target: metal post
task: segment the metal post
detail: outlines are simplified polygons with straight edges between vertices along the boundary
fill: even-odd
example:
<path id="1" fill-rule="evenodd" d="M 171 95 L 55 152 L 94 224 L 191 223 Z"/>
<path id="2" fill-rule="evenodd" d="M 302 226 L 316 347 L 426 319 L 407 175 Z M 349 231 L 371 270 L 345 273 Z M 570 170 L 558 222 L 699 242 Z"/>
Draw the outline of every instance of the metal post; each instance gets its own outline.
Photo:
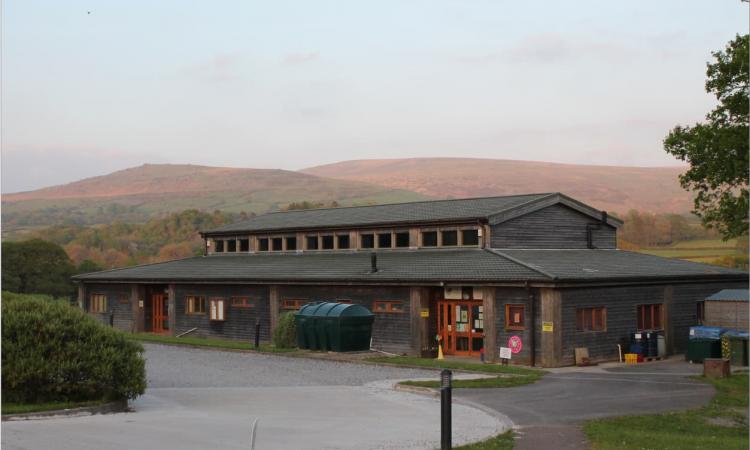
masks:
<path id="1" fill-rule="evenodd" d="M 260 324 L 259 319 L 256 319 L 255 328 L 255 340 L 254 342 L 256 350 L 259 346 L 260 334 Z"/>
<path id="2" fill-rule="evenodd" d="M 441 450 L 450 450 L 452 446 L 451 414 L 452 410 L 452 371 L 445 369 L 441 371 Z"/>

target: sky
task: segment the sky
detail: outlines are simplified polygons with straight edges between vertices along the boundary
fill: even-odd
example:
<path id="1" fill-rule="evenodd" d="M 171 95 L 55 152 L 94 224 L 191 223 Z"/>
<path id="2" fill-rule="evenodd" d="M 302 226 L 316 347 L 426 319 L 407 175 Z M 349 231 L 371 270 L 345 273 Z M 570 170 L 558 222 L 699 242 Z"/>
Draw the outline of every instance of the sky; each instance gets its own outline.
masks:
<path id="1" fill-rule="evenodd" d="M 27 0 L 2 3 L 2 192 L 15 192 L 64 183 L 147 163 L 178 163 L 236 167 L 296 169 L 351 159 L 448 156 L 533 160 L 569 163 L 642 166 L 678 165 L 677 161 L 662 150 L 662 139 L 674 125 L 700 122 L 715 102 L 704 90 L 706 61 L 738 33 L 748 32 L 748 5 L 737 0 L 581 1 L 424 0 L 334 1 L 58 1 Z"/>

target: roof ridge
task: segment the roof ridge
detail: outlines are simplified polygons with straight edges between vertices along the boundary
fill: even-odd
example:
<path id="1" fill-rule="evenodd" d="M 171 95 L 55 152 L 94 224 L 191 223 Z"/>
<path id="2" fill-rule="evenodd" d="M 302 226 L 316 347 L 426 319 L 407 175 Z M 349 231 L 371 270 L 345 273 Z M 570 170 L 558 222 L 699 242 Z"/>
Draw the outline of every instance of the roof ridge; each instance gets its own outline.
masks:
<path id="1" fill-rule="evenodd" d="M 557 280 L 559 278 L 557 276 L 551 273 L 515 258 L 505 254 L 495 249 L 491 248 L 485 248 L 484 250 L 488 251 L 488 252 L 504 258 L 510 261 L 523 266 L 531 270 L 539 273 L 553 280 Z"/>
<path id="2" fill-rule="evenodd" d="M 107 273 L 119 271 L 132 269 L 141 267 L 152 266 L 186 260 L 193 259 L 202 258 L 206 256 L 191 256 L 193 257 L 180 258 L 150 263 L 146 263 L 129 266 L 113 268 L 104 270 L 84 273 L 82 273 L 71 276 L 71 279 L 77 279 L 81 276 L 89 275 L 94 274 Z"/>

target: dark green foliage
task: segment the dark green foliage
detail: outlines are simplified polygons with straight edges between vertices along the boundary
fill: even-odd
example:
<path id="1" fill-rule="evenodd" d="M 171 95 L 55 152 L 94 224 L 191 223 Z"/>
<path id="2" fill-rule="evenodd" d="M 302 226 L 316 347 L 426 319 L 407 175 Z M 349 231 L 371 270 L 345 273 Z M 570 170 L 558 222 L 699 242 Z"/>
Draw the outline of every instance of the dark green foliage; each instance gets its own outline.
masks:
<path id="1" fill-rule="evenodd" d="M 105 269 L 90 259 L 86 259 L 79 264 L 76 272 L 79 274 L 95 272 L 100 271 Z"/>
<path id="2" fill-rule="evenodd" d="M 296 335 L 295 312 L 287 312 L 280 315 L 277 328 L 273 331 L 273 343 L 278 348 L 293 348 L 297 346 Z"/>
<path id="3" fill-rule="evenodd" d="M 4 290 L 20 293 L 35 293 L 56 296 L 71 296 L 76 289 L 70 279 L 75 272 L 75 268 L 63 248 L 56 244 L 39 239 L 33 239 L 28 241 L 14 242 L 2 241 L 2 284 Z"/>
<path id="4" fill-rule="evenodd" d="M 3 402 L 16 403 L 37 403 L 63 401 L 113 400 L 132 399 L 143 393 L 146 387 L 145 370 L 142 344 L 125 338 L 124 333 L 109 328 L 77 308 L 70 306 L 65 301 L 57 301 L 30 295 L 9 295 L 3 291 L 2 298 L 2 386 Z"/>
<path id="5" fill-rule="evenodd" d="M 679 178 L 683 188 L 696 192 L 694 211 L 707 226 L 714 227 L 727 239 L 748 234 L 748 184 L 750 176 L 748 154 L 750 150 L 748 142 L 748 118 L 749 56 L 748 35 L 739 36 L 729 42 L 724 51 L 714 52 L 715 61 L 708 64 L 706 91 L 715 95 L 718 101 L 717 107 L 706 116 L 706 121 L 692 126 L 676 126 L 663 141 L 665 150 L 679 159 L 690 163 L 690 169 Z"/>
<path id="6" fill-rule="evenodd" d="M 339 203 L 335 201 L 327 202 L 313 202 L 305 200 L 300 202 L 293 202 L 287 205 L 283 210 L 305 210 L 309 209 L 330 208 L 336 208 L 341 207 Z"/>

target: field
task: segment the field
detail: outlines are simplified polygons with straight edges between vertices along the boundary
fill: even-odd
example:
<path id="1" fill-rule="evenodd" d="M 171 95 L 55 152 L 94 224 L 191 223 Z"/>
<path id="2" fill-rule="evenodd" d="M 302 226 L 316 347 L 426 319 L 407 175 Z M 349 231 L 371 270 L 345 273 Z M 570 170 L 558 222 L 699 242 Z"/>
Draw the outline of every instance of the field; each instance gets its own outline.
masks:
<path id="1" fill-rule="evenodd" d="M 707 239 L 703 240 L 697 240 L 680 242 L 669 246 L 644 248 L 637 251 L 647 254 L 669 258 L 674 258 L 709 264 L 714 263 L 719 259 L 725 256 L 739 256 L 743 254 L 742 250 L 737 248 L 737 243 L 736 239 L 725 241 L 718 239 Z"/>

